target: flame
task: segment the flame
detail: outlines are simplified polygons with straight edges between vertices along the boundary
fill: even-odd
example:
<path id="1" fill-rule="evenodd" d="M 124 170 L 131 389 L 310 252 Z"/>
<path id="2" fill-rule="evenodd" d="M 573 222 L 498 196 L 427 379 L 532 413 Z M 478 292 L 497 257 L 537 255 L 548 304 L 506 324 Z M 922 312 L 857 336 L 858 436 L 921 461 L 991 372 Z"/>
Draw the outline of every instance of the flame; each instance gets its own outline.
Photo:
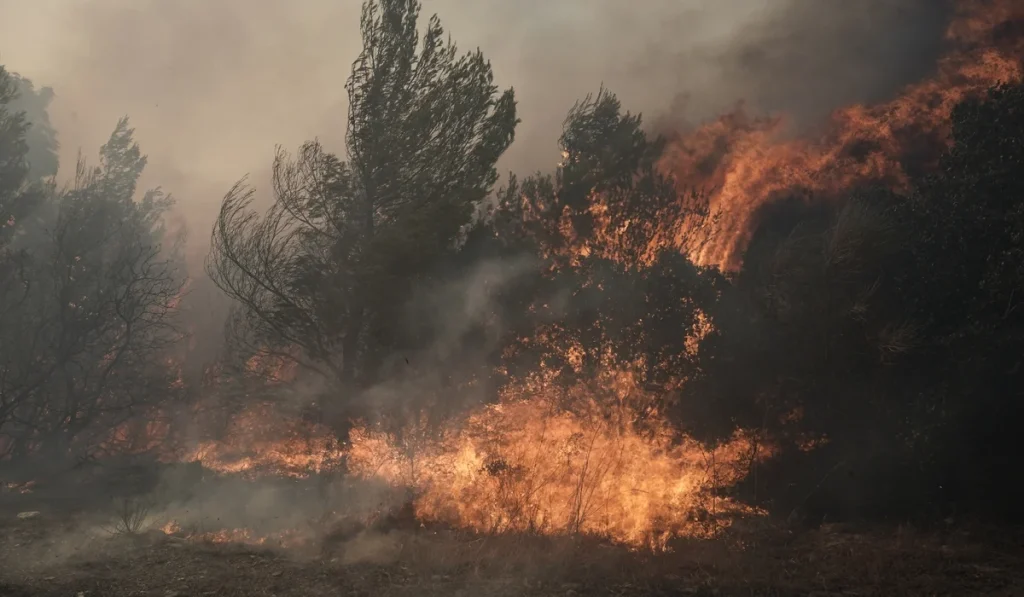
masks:
<path id="1" fill-rule="evenodd" d="M 343 449 L 328 429 L 296 419 L 285 418 L 271 403 L 259 403 L 251 406 L 233 418 L 223 436 L 217 440 L 203 440 L 184 456 L 185 461 L 200 461 L 205 468 L 223 474 L 242 474 L 250 476 L 269 474 L 293 477 L 303 477 L 332 470 L 343 458 Z"/>
<path id="2" fill-rule="evenodd" d="M 36 484 L 36 480 L 28 480 L 30 481 L 16 482 L 10 482 L 0 483 L 0 492 L 6 492 L 24 494 L 28 494 L 33 493 L 34 487 Z"/>
<path id="3" fill-rule="evenodd" d="M 712 534 L 728 525 L 730 516 L 755 512 L 715 493 L 745 477 L 755 458 L 765 458 L 771 450 L 755 451 L 753 438 L 738 433 L 732 440 L 709 450 L 690 438 L 681 438 L 658 414 L 641 422 L 628 401 L 610 406 L 600 403 L 581 385 L 563 392 L 550 387 L 546 393 L 526 395 L 511 391 L 503 401 L 470 414 L 461 425 L 431 431 L 422 421 L 410 426 L 399 436 L 362 426 L 350 433 L 349 470 L 359 476 L 381 478 L 394 485 L 415 489 L 415 509 L 419 520 L 441 522 L 486 533 L 515 532 L 595 535 L 636 547 L 663 549 L 674 536 Z"/>
<path id="4" fill-rule="evenodd" d="M 1011 0 L 961 0 L 945 35 L 953 49 L 940 60 L 935 77 L 907 86 L 896 99 L 876 105 L 853 105 L 835 111 L 817 137 L 787 138 L 789 122 L 785 116 L 753 117 L 741 106 L 693 130 L 673 132 L 659 165 L 661 171 L 673 178 L 681 189 L 710 189 L 706 198 L 714 218 L 710 237 L 700 235 L 695 243 L 693 220 L 666 215 L 663 219 L 644 223 L 650 240 L 646 249 L 636 256 L 616 245 L 621 234 L 629 225 L 642 225 L 609 216 L 607 206 L 596 196 L 589 209 L 597 228 L 592 243 L 582 246 L 564 231 L 576 251 L 586 254 L 596 252 L 625 261 L 650 262 L 661 249 L 671 248 L 685 252 L 701 265 L 716 265 L 732 271 L 738 268 L 759 208 L 784 194 L 818 197 L 823 199 L 838 198 L 859 184 L 878 183 L 898 191 L 908 188 L 913 168 L 925 170 L 934 167 L 942 149 L 948 145 L 949 119 L 953 108 L 964 99 L 975 96 L 1001 82 L 1020 80 L 1024 55 L 1024 37 L 1009 32 L 1024 23 L 1024 4 Z"/>
<path id="5" fill-rule="evenodd" d="M 261 376 L 270 383 L 286 383 L 295 379 L 298 374 L 298 363 L 296 359 L 288 355 L 279 355 L 260 352 L 250 357 L 245 364 L 245 369 L 247 373 Z"/>
<path id="6" fill-rule="evenodd" d="M 761 438 L 739 432 L 730 442 L 709 450 L 691 438 L 679 437 L 665 420 L 655 415 L 640 423 L 628 401 L 600 400 L 582 386 L 566 397 L 553 388 L 533 386 L 468 416 L 461 425 L 433 431 L 419 421 L 397 435 L 362 426 L 351 435 L 350 471 L 416 489 L 415 507 L 418 517 L 487 532 L 589 533 L 635 546 L 664 547 L 673 536 L 712 531 L 724 524 L 708 513 L 712 503 L 716 514 L 752 513 L 716 493 L 744 478 L 756 461 L 771 455 Z M 854 105 L 835 111 L 817 137 L 792 138 L 785 116 L 753 118 L 741 106 L 698 128 L 672 135 L 658 166 L 683 189 L 708 188 L 715 232 L 694 245 L 694 222 L 688 216 L 633 223 L 595 195 L 588 209 L 597 229 L 590 239 L 576 238 L 567 212 L 557 226 L 573 255 L 597 254 L 643 265 L 667 247 L 687 253 L 699 264 L 737 269 L 760 207 L 786 193 L 833 199 L 864 183 L 882 184 L 896 190 L 908 190 L 916 170 L 932 168 L 947 145 L 951 112 L 959 102 L 996 84 L 1021 78 L 1024 37 L 1000 35 L 1004 28 L 1024 21 L 1024 5 L 1018 2 L 962 1 L 945 35 L 953 48 L 939 63 L 935 77 L 907 86 L 896 99 L 876 105 Z M 630 226 L 644 226 L 649 245 L 638 254 L 621 242 Z M 622 379 L 607 375 L 596 383 L 610 389 Z M 705 320 L 695 334 L 694 351 L 709 324 Z M 811 437 L 808 447 L 828 440 Z"/>
<path id="7" fill-rule="evenodd" d="M 157 453 L 162 449 L 166 447 L 172 433 L 171 425 L 162 412 L 148 413 L 147 419 L 139 418 L 133 418 L 120 424 L 113 428 L 107 437 L 97 448 L 97 452 L 103 454 L 134 454 Z"/>

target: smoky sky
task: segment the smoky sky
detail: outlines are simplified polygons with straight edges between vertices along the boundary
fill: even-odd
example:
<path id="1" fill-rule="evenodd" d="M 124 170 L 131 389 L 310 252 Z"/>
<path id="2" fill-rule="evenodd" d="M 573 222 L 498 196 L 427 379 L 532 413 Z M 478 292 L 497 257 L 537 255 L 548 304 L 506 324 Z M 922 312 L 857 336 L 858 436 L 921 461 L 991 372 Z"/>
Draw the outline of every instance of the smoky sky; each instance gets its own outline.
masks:
<path id="1" fill-rule="evenodd" d="M 944 51 L 944 35 L 953 5 L 943 0 L 859 0 L 846 2 L 823 0 L 793 0 L 788 10 L 774 12 L 744 31 L 722 57 L 723 85 L 732 80 L 741 82 L 739 92 L 762 110 L 787 112 L 806 123 L 812 123 L 842 104 L 881 102 L 893 96 L 906 84 L 928 76 L 935 70 L 937 57 Z"/>
<path id="2" fill-rule="evenodd" d="M 57 92 L 50 111 L 61 138 L 65 173 L 79 150 L 92 157 L 121 115 L 129 115 L 151 164 L 144 182 L 173 191 L 201 251 L 221 196 L 236 179 L 250 172 L 258 185 L 265 181 L 275 143 L 291 148 L 315 136 L 341 152 L 346 112 L 345 79 L 360 46 L 357 0 L 0 0 L 0 63 Z M 438 13 L 452 38 L 464 49 L 481 48 L 492 63 L 498 83 L 515 87 L 523 123 L 501 169 L 522 172 L 551 169 L 557 157 L 556 142 L 564 116 L 575 100 L 605 84 L 631 111 L 693 123 L 708 119 L 742 99 L 754 110 L 789 112 L 801 123 L 812 125 L 841 104 L 886 99 L 908 82 L 928 75 L 941 51 L 949 4 L 939 0 L 424 0 L 424 13 Z"/>

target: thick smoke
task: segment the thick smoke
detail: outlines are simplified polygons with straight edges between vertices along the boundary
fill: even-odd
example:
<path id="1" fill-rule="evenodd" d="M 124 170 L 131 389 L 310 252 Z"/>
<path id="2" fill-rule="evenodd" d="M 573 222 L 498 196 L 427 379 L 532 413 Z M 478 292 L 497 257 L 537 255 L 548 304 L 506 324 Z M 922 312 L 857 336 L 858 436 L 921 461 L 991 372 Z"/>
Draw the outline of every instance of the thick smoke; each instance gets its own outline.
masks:
<path id="1" fill-rule="evenodd" d="M 80 148 L 90 156 L 122 114 L 131 115 L 142 147 L 151 157 L 147 180 L 174 192 L 190 226 L 196 257 L 205 252 L 206 233 L 221 196 L 235 179 L 250 171 L 262 182 L 277 142 L 289 148 L 316 135 L 340 151 L 345 122 L 344 80 L 358 49 L 359 1 L 191 0 L 93 0 L 73 3 L 67 0 L 0 0 L 0 55 L 10 68 L 57 92 L 51 111 L 61 136 L 63 168 L 68 172 Z M 605 83 L 634 111 L 691 122 L 707 119 L 741 99 L 755 109 L 792 112 L 803 122 L 812 122 L 844 103 L 882 99 L 934 67 L 949 3 L 944 0 L 871 0 L 856 2 L 801 0 L 652 0 L 632 5 L 615 0 L 476 0 L 425 0 L 424 13 L 438 13 L 455 40 L 465 49 L 480 46 L 492 61 L 500 84 L 516 86 L 523 122 L 503 167 L 518 171 L 549 170 L 557 158 L 555 143 L 563 115 L 575 100 Z"/>
<path id="2" fill-rule="evenodd" d="M 946 0 L 864 0 L 856 2 L 824 2 L 812 0 L 789 0 L 785 9 L 779 9 L 780 2 L 771 3 L 775 8 L 745 28 L 712 60 L 720 66 L 714 86 L 724 94 L 747 100 L 754 109 L 790 114 L 799 124 L 813 124 L 838 107 L 854 103 L 873 103 L 891 99 L 906 83 L 922 79 L 934 72 L 937 58 L 942 52 L 944 35 L 953 4 Z M 718 110 L 717 98 L 704 98 L 693 92 L 694 102 L 701 106 L 699 117 Z"/>

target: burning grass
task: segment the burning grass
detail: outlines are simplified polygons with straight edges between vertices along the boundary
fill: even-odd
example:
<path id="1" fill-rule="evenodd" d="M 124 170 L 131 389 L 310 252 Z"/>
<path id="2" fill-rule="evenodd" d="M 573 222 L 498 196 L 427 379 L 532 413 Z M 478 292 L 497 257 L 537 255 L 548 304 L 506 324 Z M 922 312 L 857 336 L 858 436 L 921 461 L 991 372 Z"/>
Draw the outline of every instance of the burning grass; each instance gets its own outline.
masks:
<path id="1" fill-rule="evenodd" d="M 232 418 L 218 439 L 204 439 L 183 454 L 175 454 L 171 458 L 200 463 L 206 468 L 221 474 L 239 474 L 253 477 L 265 474 L 301 478 L 333 470 L 340 466 L 344 455 L 342 448 L 330 430 L 286 415 L 278 411 L 272 403 L 257 403 Z"/>
<path id="2" fill-rule="evenodd" d="M 592 536 L 641 550 L 663 550 L 677 537 L 709 537 L 721 532 L 739 518 L 764 516 L 762 512 L 730 499 L 727 491 L 773 451 L 752 434 L 737 433 L 730 441 L 708 447 L 678 433 L 660 414 L 654 397 L 638 391 L 632 376 L 609 372 L 597 383 L 614 390 L 611 396 L 596 397 L 592 385 L 582 384 L 567 388 L 535 379 L 508 388 L 502 401 L 440 424 L 419 418 L 396 433 L 363 424 L 351 430 L 347 444 L 339 445 L 325 428 L 297 419 L 288 419 L 269 405 L 258 405 L 237 415 L 220 441 L 204 440 L 185 457 L 218 474 L 253 480 L 274 477 L 314 486 L 333 472 L 346 469 L 354 480 L 385 486 L 375 512 L 410 508 L 416 521 L 489 535 L 520 534 L 555 536 Z M 304 505 L 319 512 L 321 527 L 346 518 L 345 510 L 326 503 Z M 239 534 L 239 539 L 262 544 L 271 533 Z M 186 525 L 187 521 L 170 518 L 176 525 Z"/>

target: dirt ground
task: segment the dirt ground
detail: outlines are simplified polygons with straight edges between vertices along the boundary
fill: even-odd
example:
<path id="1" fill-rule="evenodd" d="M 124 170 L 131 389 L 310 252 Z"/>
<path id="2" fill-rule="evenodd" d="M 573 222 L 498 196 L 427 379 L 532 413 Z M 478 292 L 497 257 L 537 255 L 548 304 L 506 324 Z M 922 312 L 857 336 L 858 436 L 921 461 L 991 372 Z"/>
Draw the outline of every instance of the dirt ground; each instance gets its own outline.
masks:
<path id="1" fill-rule="evenodd" d="M 285 545 L 270 539 L 263 544 L 222 542 L 214 534 L 178 530 L 169 534 L 150 522 L 134 533 L 117 531 L 117 516 L 92 504 L 84 508 L 62 489 L 63 500 L 45 500 L 41 494 L 9 492 L 0 498 L 0 595 L 58 597 L 138 596 L 179 597 L 206 595 L 244 596 L 493 596 L 600 595 L 633 596 L 687 595 L 702 596 L 767 596 L 1024 595 L 1024 542 L 1018 533 L 952 525 L 941 531 L 920 532 L 902 528 L 868 530 L 834 526 L 798 531 L 766 523 L 750 524 L 715 539 L 677 541 L 666 554 L 640 553 L 584 537 L 484 536 L 444 529 L 358 529 L 327 541 L 328 529 L 320 529 L 320 539 Z"/>

